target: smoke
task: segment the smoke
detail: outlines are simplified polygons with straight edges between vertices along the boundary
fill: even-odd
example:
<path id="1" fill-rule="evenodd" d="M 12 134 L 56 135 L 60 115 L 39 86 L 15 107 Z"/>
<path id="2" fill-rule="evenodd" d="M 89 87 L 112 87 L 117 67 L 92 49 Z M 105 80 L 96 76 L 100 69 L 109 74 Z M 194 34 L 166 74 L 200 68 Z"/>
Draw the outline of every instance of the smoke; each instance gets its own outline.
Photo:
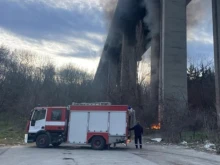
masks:
<path id="1" fill-rule="evenodd" d="M 159 88 L 159 73 L 160 45 L 160 19 L 161 21 L 160 14 L 160 0 L 144 0 L 144 5 L 146 9 L 146 15 L 144 19 L 145 26 L 150 30 L 150 34 L 146 37 L 149 38 L 151 38 L 151 46 L 150 65 L 150 87 L 151 107 L 155 115 L 158 110 L 158 107 L 153 105 L 157 105 L 159 96 L 158 90 Z"/>
<path id="2" fill-rule="evenodd" d="M 117 6 L 118 0 L 100 0 L 100 3 L 104 11 L 105 16 L 108 24 L 110 23 L 114 15 L 116 7 Z"/>
<path id="3" fill-rule="evenodd" d="M 150 35 L 147 37 L 153 37 L 159 34 L 160 30 L 160 0 L 144 0 L 144 3 L 143 4 L 146 9 L 147 12 L 145 17 L 144 20 L 145 25 L 150 31 Z"/>
<path id="4" fill-rule="evenodd" d="M 187 7 L 187 20 L 188 30 L 194 28 L 201 23 L 201 22 L 206 20 L 207 16 L 211 15 L 211 0 L 191 0 Z M 160 0 L 143 0 L 143 7 L 145 7 L 147 12 L 145 17 L 144 20 L 145 25 L 151 32 L 149 36 L 147 37 L 152 37 L 155 35 L 159 34 L 160 30 Z M 109 25 L 114 15 L 118 0 L 99 0 L 100 4 L 103 8 L 107 23 Z"/>
<path id="5" fill-rule="evenodd" d="M 203 22 L 208 20 L 206 19 L 209 17 L 210 19 L 211 9 L 211 0 L 193 0 L 188 4 L 187 9 L 187 22 L 188 30 L 194 29 L 196 27 Z"/>
<path id="6" fill-rule="evenodd" d="M 208 20 L 206 19 L 209 18 L 210 18 L 211 10 L 211 0 L 191 0 L 187 7 L 187 22 L 188 30 L 192 29 L 199 25 L 201 23 Z M 147 12 L 145 17 L 144 20 L 145 26 L 148 26 L 148 28 L 151 32 L 149 36 L 150 37 L 152 37 L 160 33 L 160 19 L 161 21 L 160 14 L 160 0 L 144 0 L 144 2 L 143 4 L 146 9 Z"/>

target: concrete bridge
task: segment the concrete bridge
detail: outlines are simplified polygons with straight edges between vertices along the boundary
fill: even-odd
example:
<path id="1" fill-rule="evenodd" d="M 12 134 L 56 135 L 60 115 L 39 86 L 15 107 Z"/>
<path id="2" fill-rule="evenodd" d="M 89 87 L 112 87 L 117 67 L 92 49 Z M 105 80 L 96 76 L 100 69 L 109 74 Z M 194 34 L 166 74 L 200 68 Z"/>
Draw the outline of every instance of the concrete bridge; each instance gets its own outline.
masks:
<path id="1" fill-rule="evenodd" d="M 162 112 L 163 112 L 173 106 L 180 111 L 184 110 L 187 105 L 187 56 L 187 40 L 186 36 L 187 28 L 186 7 L 190 2 L 190 0 L 119 0 L 112 22 L 95 77 L 94 82 L 97 95 L 102 101 L 111 101 L 115 103 L 135 105 L 135 101 L 137 97 L 137 62 L 141 60 L 143 55 L 150 46 L 151 48 L 151 105 L 157 105 L 153 107 L 156 112 L 161 109 L 159 105 L 163 105 Z M 216 0 L 212 0 L 213 8 L 214 35 L 215 51 L 216 85 L 216 102 L 218 114 L 218 124 L 220 127 L 220 1 Z"/>

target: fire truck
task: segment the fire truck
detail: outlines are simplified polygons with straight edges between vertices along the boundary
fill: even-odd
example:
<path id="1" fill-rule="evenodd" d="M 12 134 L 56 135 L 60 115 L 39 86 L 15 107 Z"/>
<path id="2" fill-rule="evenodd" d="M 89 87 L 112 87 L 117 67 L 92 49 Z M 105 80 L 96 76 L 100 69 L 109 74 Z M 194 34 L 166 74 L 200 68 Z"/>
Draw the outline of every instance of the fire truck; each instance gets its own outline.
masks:
<path id="1" fill-rule="evenodd" d="M 126 105 L 111 105 L 111 103 L 100 102 L 98 103 L 73 103 L 72 105 L 65 107 L 37 107 L 33 109 L 31 114 L 30 119 L 27 124 L 25 138 L 25 142 L 28 143 L 36 142 L 37 147 L 41 148 L 45 148 L 52 144 L 55 147 L 59 146 L 62 143 L 68 143 L 76 145 L 91 145 L 92 148 L 96 150 L 101 150 L 113 144 L 114 146 L 118 143 L 123 143 L 127 144 L 130 140 L 131 135 L 128 128 L 134 125 L 135 121 L 135 111 L 130 108 Z"/>

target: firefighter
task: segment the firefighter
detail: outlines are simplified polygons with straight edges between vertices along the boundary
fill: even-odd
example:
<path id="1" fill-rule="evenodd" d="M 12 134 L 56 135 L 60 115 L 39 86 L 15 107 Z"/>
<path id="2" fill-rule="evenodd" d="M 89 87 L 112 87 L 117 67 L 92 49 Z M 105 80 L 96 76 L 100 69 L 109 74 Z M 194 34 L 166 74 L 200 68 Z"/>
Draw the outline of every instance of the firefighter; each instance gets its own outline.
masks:
<path id="1" fill-rule="evenodd" d="M 138 121 L 137 124 L 133 127 L 128 130 L 131 130 L 129 131 L 134 130 L 135 138 L 135 144 L 137 150 L 138 148 L 138 142 L 139 140 L 140 149 L 142 149 L 142 142 L 143 128 Z"/>

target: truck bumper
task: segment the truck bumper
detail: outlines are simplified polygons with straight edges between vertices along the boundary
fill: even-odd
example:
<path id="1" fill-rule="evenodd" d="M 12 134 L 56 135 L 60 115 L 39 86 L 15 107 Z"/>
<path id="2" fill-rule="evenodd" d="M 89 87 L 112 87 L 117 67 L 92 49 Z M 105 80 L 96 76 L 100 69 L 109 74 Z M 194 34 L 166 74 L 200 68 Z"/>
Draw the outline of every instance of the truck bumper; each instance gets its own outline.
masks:
<path id="1" fill-rule="evenodd" d="M 27 143 L 28 141 L 28 134 L 25 134 L 24 139 L 24 143 Z"/>
<path id="2" fill-rule="evenodd" d="M 24 141 L 24 143 L 31 143 L 35 141 L 35 134 L 25 134 Z"/>

